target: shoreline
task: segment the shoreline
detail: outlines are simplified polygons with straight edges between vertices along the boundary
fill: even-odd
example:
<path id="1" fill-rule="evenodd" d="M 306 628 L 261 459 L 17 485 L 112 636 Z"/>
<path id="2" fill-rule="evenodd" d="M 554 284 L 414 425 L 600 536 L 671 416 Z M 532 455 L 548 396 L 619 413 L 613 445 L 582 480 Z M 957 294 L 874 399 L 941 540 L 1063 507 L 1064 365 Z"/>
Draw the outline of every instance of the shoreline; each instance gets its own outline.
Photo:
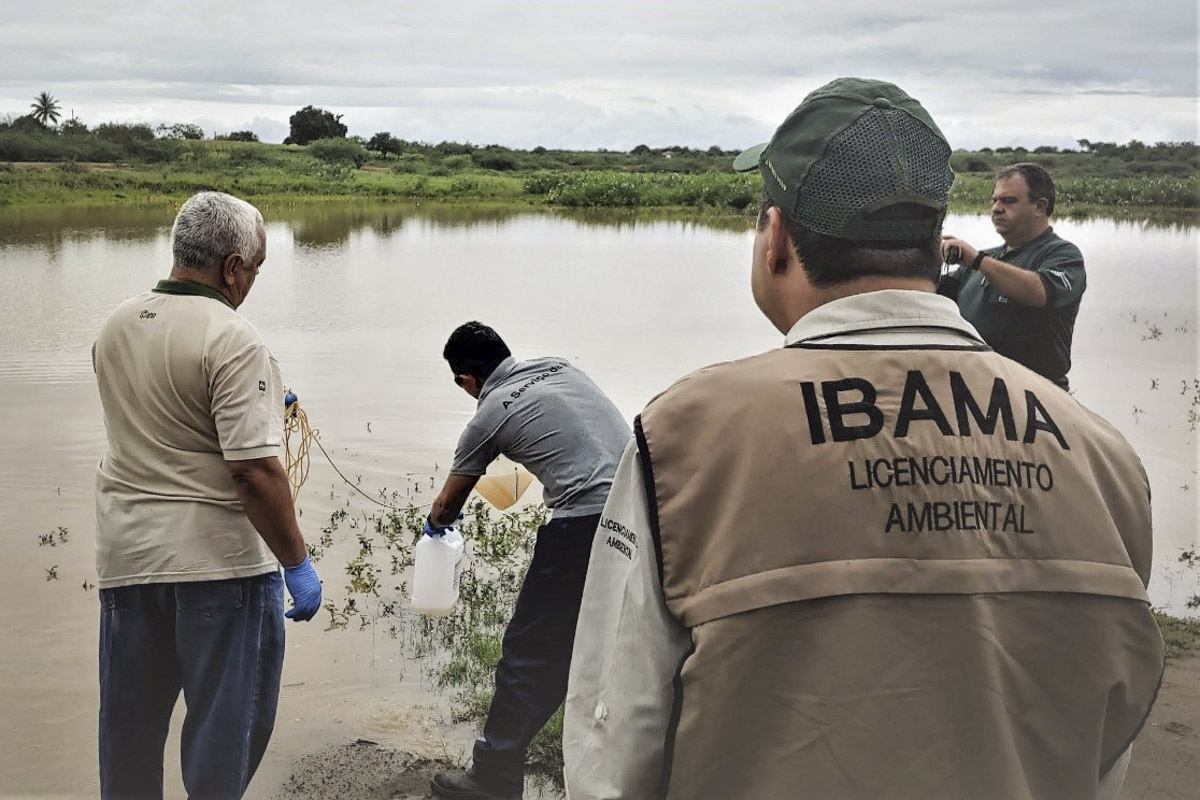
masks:
<path id="1" fill-rule="evenodd" d="M 325 208 L 368 209 L 401 209 L 418 213 L 424 210 L 440 209 L 475 210 L 511 215 L 530 213 L 552 214 L 599 221 L 652 220 L 699 222 L 721 228 L 750 228 L 754 223 L 754 216 L 747 212 L 684 205 L 620 206 L 574 206 L 554 205 L 537 196 L 515 196 L 510 198 L 422 197 L 383 197 L 352 194 L 242 194 L 243 199 L 254 204 L 275 219 L 286 219 L 292 214 Z M 117 198 L 78 197 L 5 203 L 0 199 L 0 217 L 61 212 L 151 211 L 158 208 L 171 215 L 191 192 L 177 195 L 153 194 L 138 198 L 125 197 Z M 1056 213 L 1056 219 L 1076 222 L 1101 220 L 1168 228 L 1200 226 L 1200 209 L 1153 206 L 1113 206 L 1091 205 L 1064 209 Z M 952 203 L 947 214 L 985 216 L 988 208 Z"/>
<path id="2" fill-rule="evenodd" d="M 1133 746 L 1133 754 L 1121 796 L 1143 800 L 1183 800 L 1194 795 L 1200 771 L 1200 650 L 1194 649 L 1168 659 L 1157 702 Z M 280 786 L 257 786 L 256 795 L 284 800 L 314 800 L 335 796 L 342 800 L 424 800 L 431 797 L 428 781 L 435 772 L 462 766 L 445 759 L 430 759 L 381 746 L 366 736 L 305 754 L 296 761 L 287 779 Z M 526 800 L 546 800 L 564 797 L 561 793 L 527 782 Z"/>
<path id="3" fill-rule="evenodd" d="M 456 206 L 665 214 L 751 223 L 757 211 L 761 189 L 758 178 L 725 171 L 642 172 L 608 168 L 547 169 L 492 171 L 469 167 L 452 171 L 410 172 L 397 165 L 374 161 L 360 168 L 303 161 L 301 153 L 286 153 L 277 160 L 234 165 L 219 162 L 220 149 L 213 148 L 208 160 L 187 165 L 95 162 L 0 162 L 0 211 L 63 207 L 98 208 L 174 207 L 198 190 L 226 191 L 254 203 L 300 207 L 336 204 L 408 204 L 435 203 Z M 1058 219 L 1103 218 L 1173 224 L 1200 224 L 1200 181 L 1178 178 L 1078 177 L 1061 180 Z M 948 200 L 950 214 L 986 214 L 990 207 L 991 175 L 959 173 Z M 1170 189 L 1161 188 L 1170 179 Z"/>

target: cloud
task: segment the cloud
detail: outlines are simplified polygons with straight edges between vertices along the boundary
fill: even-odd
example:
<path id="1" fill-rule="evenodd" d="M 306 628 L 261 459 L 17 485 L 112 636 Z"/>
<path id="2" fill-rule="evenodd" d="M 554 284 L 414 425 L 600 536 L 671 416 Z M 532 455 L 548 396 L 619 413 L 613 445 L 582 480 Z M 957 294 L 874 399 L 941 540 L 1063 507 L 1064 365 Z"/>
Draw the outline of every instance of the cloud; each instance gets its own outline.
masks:
<path id="1" fill-rule="evenodd" d="M 33 95 L 46 89 L 89 124 L 112 119 L 195 122 L 213 130 L 251 126 L 263 139 L 279 141 L 294 110 L 311 103 L 342 115 L 353 135 L 388 130 L 403 139 L 622 149 L 634 144 L 736 147 L 761 141 L 809 90 L 838 75 L 857 74 L 893 80 L 926 103 L 965 146 L 1069 142 L 1078 139 L 1195 139 L 1197 7 L 1181 0 L 1065 0 L 1047 7 L 1002 5 L 966 9 L 956 0 L 864 1 L 823 0 L 786 6 L 691 0 L 532 3 L 496 0 L 397 3 L 392 0 L 338 4 L 308 0 L 247 4 L 230 0 L 158 5 L 116 0 L 45 0 L 36 4 L 9 3 L 0 13 L 0 112 L 24 113 Z"/>

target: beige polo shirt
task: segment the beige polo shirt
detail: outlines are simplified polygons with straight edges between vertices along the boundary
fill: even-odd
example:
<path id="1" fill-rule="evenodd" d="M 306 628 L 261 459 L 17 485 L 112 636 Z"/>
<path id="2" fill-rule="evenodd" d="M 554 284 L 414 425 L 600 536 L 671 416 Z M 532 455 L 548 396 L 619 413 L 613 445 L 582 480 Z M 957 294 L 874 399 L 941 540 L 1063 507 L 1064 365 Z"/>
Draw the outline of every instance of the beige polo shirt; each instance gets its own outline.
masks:
<path id="1" fill-rule="evenodd" d="M 252 576 L 278 569 L 276 560 L 247 517 L 238 497 L 226 462 L 281 455 L 283 432 L 283 387 L 278 365 L 255 329 L 219 293 L 198 284 L 162 280 L 154 289 L 123 302 L 107 319 L 93 347 L 93 362 L 104 412 L 108 449 L 96 473 L 97 563 L 100 589 L 133 584 L 210 580 Z"/>

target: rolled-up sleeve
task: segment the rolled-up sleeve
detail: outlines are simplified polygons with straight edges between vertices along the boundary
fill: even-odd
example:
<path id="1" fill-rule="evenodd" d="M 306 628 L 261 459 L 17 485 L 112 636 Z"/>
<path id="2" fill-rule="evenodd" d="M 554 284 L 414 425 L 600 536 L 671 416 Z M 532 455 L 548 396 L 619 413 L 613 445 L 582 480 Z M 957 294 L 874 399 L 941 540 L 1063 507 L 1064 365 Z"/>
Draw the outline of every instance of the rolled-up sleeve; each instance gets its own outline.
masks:
<path id="1" fill-rule="evenodd" d="M 668 611 L 662 592 L 643 476 L 636 443 L 631 441 L 621 458 L 593 545 L 574 646 L 566 704 L 564 732 L 565 781 L 569 800 L 596 800 L 618 798 L 645 800 L 661 796 L 667 740 L 672 736 L 675 679 L 690 648 L 690 633 Z"/>

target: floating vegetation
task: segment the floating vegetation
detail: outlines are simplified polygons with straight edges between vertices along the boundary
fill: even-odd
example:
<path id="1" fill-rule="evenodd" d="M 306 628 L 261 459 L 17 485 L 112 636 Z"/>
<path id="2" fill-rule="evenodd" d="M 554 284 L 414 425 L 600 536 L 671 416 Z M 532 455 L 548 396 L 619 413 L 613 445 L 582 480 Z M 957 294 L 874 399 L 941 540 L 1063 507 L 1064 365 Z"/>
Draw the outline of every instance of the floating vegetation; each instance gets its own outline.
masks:
<path id="1" fill-rule="evenodd" d="M 324 606 L 331 616 L 327 630 L 378 628 L 393 638 L 401 637 L 438 688 L 451 693 L 453 720 L 483 728 L 494 688 L 494 671 L 501 654 L 503 634 L 515 605 L 534 546 L 536 529 L 547 520 L 546 507 L 538 505 L 500 514 L 478 499 L 467 506 L 460 528 L 466 544 L 459 599 L 452 613 L 444 617 L 417 616 L 406 610 L 408 590 L 407 581 L 392 582 L 410 569 L 425 518 L 424 509 L 411 507 L 355 517 L 343 508 L 333 513 L 329 525 L 323 529 L 320 548 L 327 549 L 340 532 L 358 548 L 345 565 L 346 584 L 342 601 L 327 600 Z M 529 750 L 528 767 L 530 774 L 560 788 L 562 784 L 562 712 L 561 708 L 534 740 Z"/>
<path id="2" fill-rule="evenodd" d="M 1187 412 L 1188 431 L 1195 432 L 1200 425 L 1200 378 L 1193 378 L 1190 384 L 1187 380 L 1182 380 L 1181 395 L 1186 397 L 1189 391 L 1193 394 Z"/>
<path id="3" fill-rule="evenodd" d="M 1200 569 L 1200 554 L 1195 547 L 1182 551 L 1178 558 L 1178 561 L 1193 570 Z M 1200 593 L 1190 595 L 1185 604 L 1188 609 L 1200 609 Z"/>
<path id="4" fill-rule="evenodd" d="M 39 547 L 46 546 L 55 547 L 59 544 L 67 544 L 70 535 L 68 527 L 59 526 L 49 533 L 39 534 L 38 541 Z"/>

